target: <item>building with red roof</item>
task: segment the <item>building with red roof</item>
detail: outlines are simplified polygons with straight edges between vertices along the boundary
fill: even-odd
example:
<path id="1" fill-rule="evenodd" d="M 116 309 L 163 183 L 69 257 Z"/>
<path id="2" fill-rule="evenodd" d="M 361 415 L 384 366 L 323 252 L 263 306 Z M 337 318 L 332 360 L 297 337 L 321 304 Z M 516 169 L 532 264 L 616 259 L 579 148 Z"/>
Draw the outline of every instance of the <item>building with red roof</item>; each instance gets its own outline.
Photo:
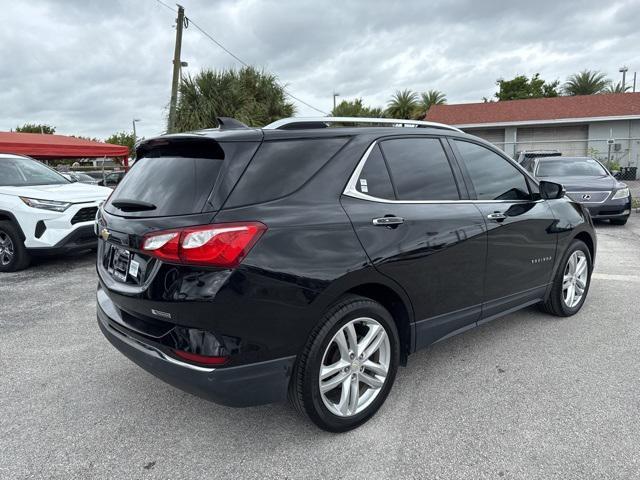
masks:
<path id="1" fill-rule="evenodd" d="M 546 149 L 560 150 L 564 155 L 590 155 L 605 160 L 612 160 L 623 166 L 637 166 L 640 159 L 640 93 L 621 93 L 578 96 L 567 96 L 481 103 L 438 105 L 431 107 L 426 116 L 426 120 L 450 124 L 494 143 L 511 155 L 523 150 Z"/>

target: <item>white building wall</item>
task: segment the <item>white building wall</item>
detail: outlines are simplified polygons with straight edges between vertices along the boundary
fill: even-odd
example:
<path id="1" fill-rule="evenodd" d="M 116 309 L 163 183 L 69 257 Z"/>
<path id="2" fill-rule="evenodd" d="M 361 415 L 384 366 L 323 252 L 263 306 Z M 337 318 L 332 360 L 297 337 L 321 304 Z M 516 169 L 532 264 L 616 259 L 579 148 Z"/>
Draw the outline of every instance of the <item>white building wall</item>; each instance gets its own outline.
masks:
<path id="1" fill-rule="evenodd" d="M 640 161 L 640 120 L 620 120 L 619 121 L 597 122 L 589 124 L 589 153 L 594 156 L 606 161 L 610 158 L 622 166 L 638 166 Z M 609 153 L 608 139 L 613 139 L 614 142 L 611 147 L 611 152 Z"/>

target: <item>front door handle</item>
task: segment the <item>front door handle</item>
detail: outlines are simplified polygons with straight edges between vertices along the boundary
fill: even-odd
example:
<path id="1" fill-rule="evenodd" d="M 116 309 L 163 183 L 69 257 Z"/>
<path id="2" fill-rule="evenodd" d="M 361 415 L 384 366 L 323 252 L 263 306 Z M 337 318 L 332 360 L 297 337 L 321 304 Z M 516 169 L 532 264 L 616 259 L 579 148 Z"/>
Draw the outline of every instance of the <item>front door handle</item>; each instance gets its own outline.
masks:
<path id="1" fill-rule="evenodd" d="M 488 213 L 487 218 L 490 220 L 500 222 L 506 219 L 507 217 L 508 216 L 501 212 L 494 212 L 489 214 Z"/>
<path id="2" fill-rule="evenodd" d="M 378 226 L 388 226 L 399 225 L 404 223 L 404 218 L 395 216 L 387 216 L 383 217 L 375 218 L 372 221 L 373 225 Z"/>

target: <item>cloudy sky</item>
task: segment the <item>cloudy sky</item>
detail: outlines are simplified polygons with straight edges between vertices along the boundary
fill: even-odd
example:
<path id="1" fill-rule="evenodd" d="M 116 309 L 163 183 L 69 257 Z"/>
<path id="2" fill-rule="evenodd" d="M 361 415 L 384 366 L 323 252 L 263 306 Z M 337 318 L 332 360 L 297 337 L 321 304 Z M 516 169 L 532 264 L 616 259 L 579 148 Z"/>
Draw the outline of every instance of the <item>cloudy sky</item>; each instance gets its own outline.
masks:
<path id="1" fill-rule="evenodd" d="M 585 68 L 602 70 L 618 82 L 618 68 L 626 63 L 632 72 L 640 69 L 640 0 L 617 1 L 567 0 L 506 1 L 486 0 L 327 1 L 315 0 L 182 0 L 187 16 L 245 61 L 275 73 L 292 93 L 322 111 L 330 111 L 334 89 L 344 98 L 363 97 L 371 106 L 382 106 L 396 89 L 410 88 L 419 91 L 434 88 L 446 92 L 449 103 L 475 102 L 494 94 L 496 78 L 539 72 L 545 80 L 565 80 L 568 75 Z M 0 35 L 0 132 L 31 121 L 57 126 L 57 133 L 105 137 L 116 131 L 131 129 L 131 119 L 139 117 L 138 134 L 147 137 L 160 133 L 164 128 L 170 91 L 175 14 L 155 0 L 0 0 L 4 20 Z M 194 73 L 203 68 L 229 68 L 239 64 L 192 26 L 184 32 L 182 58 L 190 64 L 185 72 Z M 318 114 L 298 103 L 298 115 Z"/>

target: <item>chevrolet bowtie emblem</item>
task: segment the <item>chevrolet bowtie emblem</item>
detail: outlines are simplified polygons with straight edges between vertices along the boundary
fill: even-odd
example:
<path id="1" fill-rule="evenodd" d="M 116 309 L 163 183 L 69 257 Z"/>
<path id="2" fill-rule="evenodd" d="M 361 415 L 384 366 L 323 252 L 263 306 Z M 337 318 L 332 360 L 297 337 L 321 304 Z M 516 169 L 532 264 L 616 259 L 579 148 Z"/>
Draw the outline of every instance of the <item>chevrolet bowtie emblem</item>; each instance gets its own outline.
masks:
<path id="1" fill-rule="evenodd" d="M 110 235 L 110 232 L 105 228 L 103 228 L 100 233 L 101 238 L 105 241 L 107 241 Z"/>

